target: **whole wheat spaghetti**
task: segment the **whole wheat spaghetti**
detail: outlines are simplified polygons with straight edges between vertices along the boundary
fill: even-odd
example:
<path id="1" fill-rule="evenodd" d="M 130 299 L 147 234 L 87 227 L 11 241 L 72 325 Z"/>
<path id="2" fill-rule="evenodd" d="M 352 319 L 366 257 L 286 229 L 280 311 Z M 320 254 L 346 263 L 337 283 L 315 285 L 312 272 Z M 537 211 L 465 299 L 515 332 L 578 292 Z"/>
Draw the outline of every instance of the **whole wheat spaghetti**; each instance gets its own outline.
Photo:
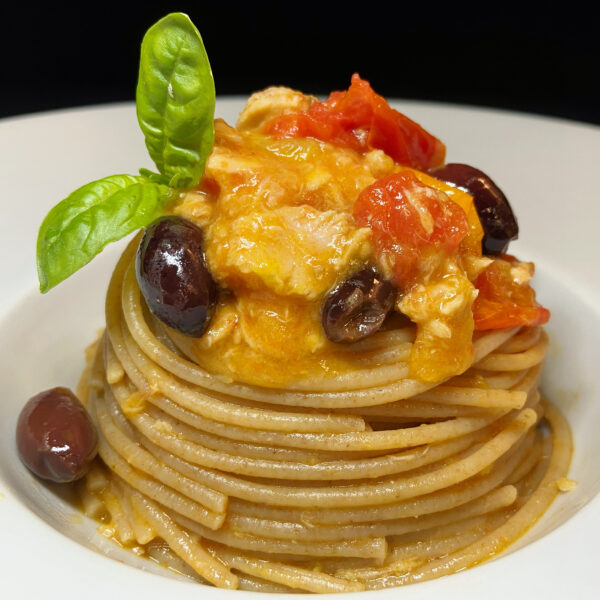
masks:
<path id="1" fill-rule="evenodd" d="M 481 255 L 482 230 L 471 196 L 417 169 L 407 169 L 379 150 L 364 153 L 335 142 L 283 135 L 272 119 L 310 109 L 315 100 L 279 87 L 253 96 L 235 129 L 217 121 L 215 143 L 201 186 L 182 195 L 172 212 L 195 223 L 204 230 L 208 266 L 221 288 L 217 309 L 204 336 L 191 338 L 169 327 L 153 314 L 140 290 L 136 264 L 140 235 L 131 242 L 115 268 L 106 298 L 106 328 L 80 386 L 99 433 L 99 461 L 80 488 L 87 514 L 104 518 L 116 540 L 192 578 L 221 587 L 270 592 L 346 592 L 408 584 L 456 572 L 494 556 L 533 525 L 558 493 L 556 481 L 566 474 L 571 456 L 571 434 L 561 414 L 540 396 L 539 384 L 549 339 L 541 326 L 549 314 L 536 303 L 528 283 L 533 267 L 505 255 L 493 259 Z M 321 331 L 321 309 L 332 288 L 364 263 L 373 265 L 391 281 L 401 282 L 393 309 L 381 328 L 351 343 L 331 343 Z M 416 258 L 392 255 L 375 222 L 360 212 L 400 184 L 424 227 Z M 425 234 L 435 241 L 440 209 L 462 239 L 450 250 L 451 239 L 421 247 Z M 497 280 L 503 278 L 513 300 L 498 300 Z"/>
<path id="2" fill-rule="evenodd" d="M 83 493 L 92 515 L 108 510 L 117 540 L 126 545 L 140 545 L 155 553 L 155 539 L 164 540 L 160 560 L 189 575 L 222 587 L 270 591 L 297 589 L 315 592 L 350 591 L 385 587 L 418 581 L 472 566 L 498 552 L 526 531 L 539 518 L 557 493 L 556 480 L 567 472 L 571 449 L 570 433 L 561 415 L 549 404 L 540 400 L 538 381 L 548 339 L 541 328 L 527 328 L 483 334 L 475 340 L 476 360 L 467 372 L 428 390 L 403 376 L 371 384 L 373 367 L 363 367 L 365 386 L 353 388 L 344 403 L 342 391 L 326 392 L 327 381 L 313 381 L 315 391 L 281 391 L 281 405 L 274 402 L 274 389 L 224 383 L 187 359 L 169 340 L 159 322 L 147 315 L 130 274 L 135 247 L 132 243 L 114 272 L 106 302 L 107 331 L 100 341 L 87 381 L 88 405 L 100 430 L 100 454 L 105 464 L 89 475 Z M 398 349 L 415 333 L 408 328 L 372 336 L 369 352 Z M 372 393 L 390 400 L 372 405 Z M 402 373 L 402 361 L 385 364 Z"/>

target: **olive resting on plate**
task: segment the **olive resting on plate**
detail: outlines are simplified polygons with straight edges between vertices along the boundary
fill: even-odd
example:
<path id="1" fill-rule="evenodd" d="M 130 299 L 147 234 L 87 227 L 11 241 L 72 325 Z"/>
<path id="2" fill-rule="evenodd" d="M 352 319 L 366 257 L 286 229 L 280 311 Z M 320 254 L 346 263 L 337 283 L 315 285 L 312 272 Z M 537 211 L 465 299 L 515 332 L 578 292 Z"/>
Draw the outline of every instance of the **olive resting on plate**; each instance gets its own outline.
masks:
<path id="1" fill-rule="evenodd" d="M 326 298 L 322 313 L 322 322 L 325 333 L 328 339 L 334 342 L 343 342 L 348 343 L 357 341 L 366 337 L 378 330 L 393 307 L 396 295 L 396 289 L 390 282 L 380 277 L 373 268 L 365 268 L 354 274 L 331 291 Z"/>
<path id="2" fill-rule="evenodd" d="M 203 231 L 194 224 L 180 217 L 174 216 L 166 216 L 158 219 L 147 228 L 140 243 L 136 257 L 136 277 L 143 296 L 150 311 L 162 322 L 188 336 L 199 337 L 205 332 L 214 311 L 218 296 L 218 289 L 207 266 L 203 246 Z"/>
<path id="3" fill-rule="evenodd" d="M 23 463 L 39 477 L 59 483 L 73 482 L 86 474 L 96 454 L 98 441 L 95 428 L 84 406 L 68 388 L 56 387 L 40 393 L 30 399 L 23 408 L 18 419 L 16 431 L 17 450 Z"/>
<path id="4" fill-rule="evenodd" d="M 428 172 L 436 178 L 459 187 L 471 194 L 484 231 L 484 236 L 482 242 L 482 251 L 484 255 L 499 255 L 505 253 L 511 240 L 518 239 L 518 225 L 507 198 L 497 185 L 483 172 L 469 165 L 457 163 L 450 163 L 440 167 L 432 168 Z"/>

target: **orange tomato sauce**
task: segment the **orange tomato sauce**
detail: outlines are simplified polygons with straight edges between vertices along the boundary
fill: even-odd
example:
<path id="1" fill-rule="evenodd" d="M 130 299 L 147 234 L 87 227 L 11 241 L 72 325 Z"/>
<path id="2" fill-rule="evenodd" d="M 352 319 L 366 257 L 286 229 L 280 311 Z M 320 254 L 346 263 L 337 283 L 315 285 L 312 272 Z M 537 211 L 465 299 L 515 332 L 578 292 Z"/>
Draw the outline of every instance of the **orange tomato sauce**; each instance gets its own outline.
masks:
<path id="1" fill-rule="evenodd" d="M 398 287 L 395 309 L 415 323 L 415 340 L 409 362 L 411 377 L 434 383 L 465 371 L 472 362 L 473 304 L 478 293 L 474 284 L 493 260 L 480 255 L 483 232 L 471 195 L 414 168 L 399 164 L 381 149 L 310 137 L 274 134 L 269 128 L 311 114 L 348 104 L 348 97 L 335 92 L 325 104 L 286 88 L 270 88 L 251 97 L 235 129 L 219 119 L 215 126 L 215 144 L 200 185 L 183 195 L 174 212 L 197 223 L 204 230 L 206 259 L 212 274 L 223 291 L 209 330 L 199 339 L 179 340 L 200 366 L 229 380 L 281 388 L 293 382 L 335 375 L 357 368 L 369 353 L 348 352 L 346 346 L 328 341 L 322 328 L 321 312 L 326 295 L 355 271 L 371 265 Z M 371 108 L 395 120 L 378 95 L 370 96 Z M 433 161 L 443 159 L 443 145 L 431 145 Z M 353 79 L 354 93 L 365 95 L 364 82 Z M 379 203 L 384 186 L 389 187 L 387 205 Z"/>

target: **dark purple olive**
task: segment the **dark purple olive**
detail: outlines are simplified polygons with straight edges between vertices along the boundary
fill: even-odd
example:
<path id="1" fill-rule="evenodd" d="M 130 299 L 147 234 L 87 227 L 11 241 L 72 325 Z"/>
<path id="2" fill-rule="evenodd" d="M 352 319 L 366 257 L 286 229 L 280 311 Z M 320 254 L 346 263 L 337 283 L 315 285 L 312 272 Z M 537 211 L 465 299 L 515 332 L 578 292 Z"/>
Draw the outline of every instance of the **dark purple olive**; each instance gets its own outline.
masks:
<path id="1" fill-rule="evenodd" d="M 366 268 L 353 275 L 330 292 L 326 298 L 322 313 L 322 322 L 325 333 L 328 339 L 334 342 L 355 342 L 375 332 L 380 328 L 395 302 L 396 290 L 390 282 L 380 277 L 374 269 Z"/>
<path id="2" fill-rule="evenodd" d="M 506 196 L 486 174 L 475 168 L 465 164 L 450 163 L 439 167 L 430 169 L 429 173 L 435 177 L 465 190 L 474 197 L 474 203 L 484 230 L 484 236 L 482 242 L 482 251 L 484 255 L 498 255 L 506 252 L 509 242 L 518 238 L 518 224 Z"/>
<path id="3" fill-rule="evenodd" d="M 217 301 L 218 289 L 207 267 L 203 247 L 203 234 L 201 229 L 185 219 L 175 216 L 167 216 L 158 219 L 148 227 L 140 243 L 136 258 L 136 274 L 138 283 L 150 311 L 165 324 L 189 336 L 200 337 L 205 331 L 212 316 Z"/>
<path id="4" fill-rule="evenodd" d="M 41 478 L 60 483 L 75 481 L 86 474 L 96 454 L 98 440 L 95 428 L 85 408 L 75 395 L 67 388 L 57 387 L 42 392 L 31 398 L 22 409 L 17 422 L 16 437 L 17 449 L 22 461 L 30 470 Z"/>

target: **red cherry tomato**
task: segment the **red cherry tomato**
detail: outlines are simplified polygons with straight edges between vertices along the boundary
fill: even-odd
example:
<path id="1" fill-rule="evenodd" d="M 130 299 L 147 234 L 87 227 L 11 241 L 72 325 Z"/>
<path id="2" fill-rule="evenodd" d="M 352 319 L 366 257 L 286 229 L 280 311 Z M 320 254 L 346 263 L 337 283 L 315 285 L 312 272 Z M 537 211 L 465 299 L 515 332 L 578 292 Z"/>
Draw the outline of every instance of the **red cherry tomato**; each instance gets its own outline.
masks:
<path id="1" fill-rule="evenodd" d="M 368 82 L 360 78 L 358 74 L 353 74 L 350 87 L 346 92 L 332 92 L 325 102 L 316 102 L 306 111 L 278 116 L 265 124 L 264 132 L 277 138 L 296 137 L 310 137 L 361 152 L 377 149 L 381 149 L 398 163 L 424 170 L 444 164 L 445 148 L 443 143 L 406 116 L 391 108 L 383 97 L 375 93 Z"/>
<path id="2" fill-rule="evenodd" d="M 469 229 L 467 217 L 463 209 L 442 193 L 420 182 L 412 172 L 407 170 L 385 176 L 363 190 L 355 203 L 353 214 L 358 225 L 369 227 L 373 230 L 373 237 L 378 253 L 384 262 L 390 263 L 397 285 L 402 286 L 413 281 L 418 271 L 420 261 L 425 260 L 434 254 L 445 253 L 449 255 L 457 251 L 458 247 L 467 234 Z"/>
<path id="3" fill-rule="evenodd" d="M 546 323 L 550 317 L 550 311 L 537 303 L 535 292 L 528 283 L 517 281 L 510 269 L 520 263 L 513 257 L 508 255 L 503 255 L 502 259 L 496 259 L 480 274 L 475 283 L 475 287 L 480 291 L 474 303 L 473 312 L 476 330 L 485 330 L 506 328 L 520 326 L 537 326 Z"/>

